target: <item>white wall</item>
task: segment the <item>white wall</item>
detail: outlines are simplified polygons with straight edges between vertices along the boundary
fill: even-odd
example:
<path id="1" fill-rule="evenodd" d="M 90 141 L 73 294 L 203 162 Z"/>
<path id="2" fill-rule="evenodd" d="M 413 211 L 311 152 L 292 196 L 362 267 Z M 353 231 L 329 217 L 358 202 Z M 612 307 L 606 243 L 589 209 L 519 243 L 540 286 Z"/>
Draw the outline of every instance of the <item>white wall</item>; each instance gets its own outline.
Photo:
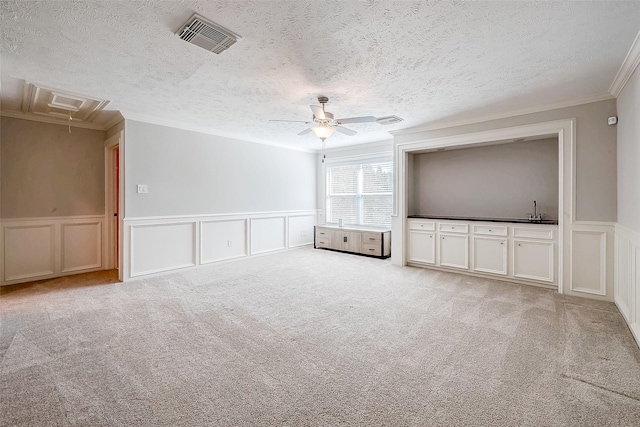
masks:
<path id="1" fill-rule="evenodd" d="M 277 147 L 209 135 L 202 133 L 128 120 L 125 127 L 125 183 L 125 215 L 129 220 L 138 217 L 218 214 L 227 213 L 307 210 L 316 208 L 316 155 Z M 136 184 L 148 184 L 149 194 L 136 194 Z"/>
<path id="2" fill-rule="evenodd" d="M 640 232 L 640 73 L 637 68 L 617 100 L 619 121 L 617 126 L 618 130 L 617 146 L 618 154 L 617 168 L 618 182 L 618 223 L 632 230 Z"/>
<path id="3" fill-rule="evenodd" d="M 125 207 L 123 250 L 123 280 L 156 273 L 292 248 L 313 243 L 313 227 L 316 221 L 316 195 L 318 159 L 315 153 L 308 153 L 125 119 L 124 157 Z M 148 194 L 137 194 L 137 184 L 148 185 Z"/>
<path id="4" fill-rule="evenodd" d="M 544 219 L 558 219 L 558 138 L 553 138 L 442 151 L 413 154 L 413 170 L 409 174 L 412 192 L 408 202 L 408 214 L 440 216 L 495 218 L 526 218 L 528 213 L 533 213 L 533 200 L 537 201 L 538 213 L 544 213 Z"/>
<path id="5" fill-rule="evenodd" d="M 640 119 L 640 71 L 636 68 L 617 100 L 619 117 L 617 141 L 618 155 L 618 224 L 616 228 L 616 278 L 615 301 L 630 327 L 640 346 Z"/>

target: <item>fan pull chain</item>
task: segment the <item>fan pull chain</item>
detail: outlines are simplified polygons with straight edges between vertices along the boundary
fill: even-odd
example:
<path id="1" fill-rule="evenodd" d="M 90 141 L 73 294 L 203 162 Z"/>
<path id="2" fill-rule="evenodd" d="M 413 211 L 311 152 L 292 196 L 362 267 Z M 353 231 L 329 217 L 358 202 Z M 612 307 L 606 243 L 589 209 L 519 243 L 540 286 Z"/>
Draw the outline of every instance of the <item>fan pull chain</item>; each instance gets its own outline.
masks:
<path id="1" fill-rule="evenodd" d="M 326 157 L 325 152 L 325 140 L 326 139 L 322 138 L 322 153 L 321 151 L 322 157 L 322 162 L 324 165 Z"/>
<path id="2" fill-rule="evenodd" d="M 69 113 L 68 130 L 69 133 L 71 133 L 71 124 L 72 118 L 71 113 Z"/>

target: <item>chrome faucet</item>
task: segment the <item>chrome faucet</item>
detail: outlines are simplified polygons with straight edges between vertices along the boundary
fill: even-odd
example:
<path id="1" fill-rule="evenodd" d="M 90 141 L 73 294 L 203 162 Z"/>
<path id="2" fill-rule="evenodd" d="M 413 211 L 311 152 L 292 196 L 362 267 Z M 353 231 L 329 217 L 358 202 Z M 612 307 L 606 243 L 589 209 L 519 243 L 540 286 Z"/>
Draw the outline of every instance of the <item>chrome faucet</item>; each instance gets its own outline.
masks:
<path id="1" fill-rule="evenodd" d="M 528 220 L 533 222 L 536 221 L 541 221 L 542 219 L 542 214 L 538 214 L 537 211 L 537 203 L 534 199 L 533 204 L 534 208 L 534 212 L 533 215 L 530 213 L 528 213 Z"/>

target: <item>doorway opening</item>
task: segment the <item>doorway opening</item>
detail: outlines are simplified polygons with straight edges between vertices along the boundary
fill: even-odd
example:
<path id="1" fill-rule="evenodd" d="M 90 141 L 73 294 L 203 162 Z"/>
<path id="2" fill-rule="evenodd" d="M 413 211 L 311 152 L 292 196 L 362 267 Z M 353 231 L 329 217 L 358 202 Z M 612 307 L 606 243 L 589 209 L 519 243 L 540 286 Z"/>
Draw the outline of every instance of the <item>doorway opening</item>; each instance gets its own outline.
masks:
<path id="1" fill-rule="evenodd" d="M 122 131 L 105 141 L 105 221 L 106 225 L 105 236 L 107 241 L 105 245 L 105 265 L 107 269 L 117 269 L 120 280 L 122 280 L 122 270 L 120 265 L 122 241 L 121 240 L 121 230 L 122 196 L 120 187 L 121 185 L 121 155 L 120 150 L 122 139 Z"/>

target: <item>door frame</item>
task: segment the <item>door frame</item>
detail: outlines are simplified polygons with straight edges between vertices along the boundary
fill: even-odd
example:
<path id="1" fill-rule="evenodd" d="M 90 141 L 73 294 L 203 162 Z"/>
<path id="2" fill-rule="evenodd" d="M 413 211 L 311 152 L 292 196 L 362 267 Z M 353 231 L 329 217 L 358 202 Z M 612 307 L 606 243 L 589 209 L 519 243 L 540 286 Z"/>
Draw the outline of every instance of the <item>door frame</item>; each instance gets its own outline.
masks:
<path id="1" fill-rule="evenodd" d="M 122 234 L 124 205 L 123 178 L 123 145 L 124 131 L 120 131 L 106 140 L 104 144 L 105 156 L 105 227 L 104 231 L 105 241 L 103 245 L 104 251 L 103 257 L 104 261 L 105 269 L 113 269 L 118 267 L 119 273 L 119 280 L 123 281 L 123 272 L 122 263 L 123 259 L 122 246 Z M 119 183 L 118 194 L 119 194 L 117 210 L 118 216 L 115 222 L 113 219 L 115 210 L 115 194 L 116 182 Z M 117 147 L 119 154 L 118 159 L 119 163 L 118 166 L 119 176 L 117 181 L 115 174 L 116 158 L 115 151 Z M 118 242 L 117 254 L 119 259 L 116 259 L 116 242 Z M 115 237 L 117 229 L 119 236 Z"/>

